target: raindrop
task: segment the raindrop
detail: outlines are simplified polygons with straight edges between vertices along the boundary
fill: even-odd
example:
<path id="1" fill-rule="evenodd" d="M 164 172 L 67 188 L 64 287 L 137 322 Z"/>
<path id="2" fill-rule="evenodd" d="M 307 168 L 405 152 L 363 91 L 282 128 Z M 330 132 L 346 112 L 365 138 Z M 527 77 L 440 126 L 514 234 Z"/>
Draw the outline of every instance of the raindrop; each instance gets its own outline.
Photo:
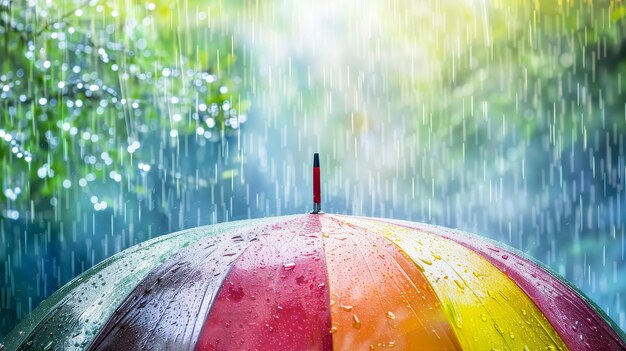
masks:
<path id="1" fill-rule="evenodd" d="M 338 307 L 344 311 L 348 312 L 352 311 L 353 307 L 354 306 L 348 305 L 341 305 Z"/>
<path id="2" fill-rule="evenodd" d="M 463 290 L 465 289 L 465 285 L 463 283 L 458 280 L 454 279 L 454 283 L 456 284 L 459 289 Z"/>
<path id="3" fill-rule="evenodd" d="M 352 324 L 353 328 L 358 329 L 362 328 L 361 327 L 361 322 L 357 315 L 355 314 L 353 314 L 353 322 Z"/>
<path id="4" fill-rule="evenodd" d="M 424 258 L 420 258 L 420 262 L 421 261 L 427 265 L 432 265 L 432 261 L 429 260 Z"/>

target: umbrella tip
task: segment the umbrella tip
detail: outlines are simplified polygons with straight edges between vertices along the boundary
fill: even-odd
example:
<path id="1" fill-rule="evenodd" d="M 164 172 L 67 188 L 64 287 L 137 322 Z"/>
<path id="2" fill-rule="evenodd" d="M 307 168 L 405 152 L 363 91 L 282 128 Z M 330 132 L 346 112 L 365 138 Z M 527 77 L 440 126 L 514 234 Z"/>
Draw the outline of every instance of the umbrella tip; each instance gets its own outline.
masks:
<path id="1" fill-rule="evenodd" d="M 319 214 L 324 212 L 321 209 L 321 189 L 320 170 L 319 153 L 314 153 L 313 164 L 313 211 L 309 212 L 312 214 Z"/>

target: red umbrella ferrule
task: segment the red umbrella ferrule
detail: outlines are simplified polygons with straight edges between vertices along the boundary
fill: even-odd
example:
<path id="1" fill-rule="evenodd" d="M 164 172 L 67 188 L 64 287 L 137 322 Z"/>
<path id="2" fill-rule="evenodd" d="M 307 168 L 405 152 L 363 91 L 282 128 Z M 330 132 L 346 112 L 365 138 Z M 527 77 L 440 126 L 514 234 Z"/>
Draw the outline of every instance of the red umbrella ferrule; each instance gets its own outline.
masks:
<path id="1" fill-rule="evenodd" d="M 321 212 L 321 188 L 320 169 L 319 154 L 315 152 L 314 156 L 313 167 L 313 210 L 311 213 L 315 214 Z"/>

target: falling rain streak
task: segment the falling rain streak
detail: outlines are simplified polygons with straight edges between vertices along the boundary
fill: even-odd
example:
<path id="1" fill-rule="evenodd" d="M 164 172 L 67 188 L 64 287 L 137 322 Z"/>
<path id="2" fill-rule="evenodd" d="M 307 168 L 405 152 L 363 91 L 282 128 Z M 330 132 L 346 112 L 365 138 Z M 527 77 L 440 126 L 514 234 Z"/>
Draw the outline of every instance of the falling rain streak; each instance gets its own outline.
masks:
<path id="1" fill-rule="evenodd" d="M 185 228 L 242 219 L 310 212 L 311 204 L 311 154 L 320 152 L 323 210 L 330 213 L 397 218 L 455 227 L 484 235 L 527 252 L 569 280 L 598 304 L 622 329 L 626 328 L 625 158 L 626 108 L 622 73 L 626 73 L 626 7 L 618 3 L 585 2 L 352 0 L 346 1 L 210 1 L 182 0 L 170 2 L 0 0 L 0 335 L 4 335 L 55 290 L 104 259 L 145 240 Z M 340 305 L 354 328 L 365 327 L 350 305 Z M 300 270 L 296 262 L 285 262 L 284 270 Z M 384 311 L 389 322 L 395 319 L 394 311 Z M 433 261 L 419 261 L 418 267 L 431 265 Z"/>

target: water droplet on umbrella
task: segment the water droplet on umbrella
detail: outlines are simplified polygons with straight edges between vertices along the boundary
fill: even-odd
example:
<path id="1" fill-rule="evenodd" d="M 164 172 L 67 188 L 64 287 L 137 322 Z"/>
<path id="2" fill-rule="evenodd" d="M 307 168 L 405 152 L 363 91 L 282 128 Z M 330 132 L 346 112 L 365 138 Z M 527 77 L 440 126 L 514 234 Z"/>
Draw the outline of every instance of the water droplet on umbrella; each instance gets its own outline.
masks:
<path id="1" fill-rule="evenodd" d="M 344 311 L 348 312 L 352 311 L 353 307 L 354 306 L 348 305 L 341 305 L 340 308 Z"/>
<path id="2" fill-rule="evenodd" d="M 432 265 L 432 261 L 428 260 L 424 258 L 420 258 L 420 262 L 421 261 L 427 265 Z"/>
<path id="3" fill-rule="evenodd" d="M 361 328 L 361 324 L 360 320 L 356 314 L 353 314 L 353 321 L 352 325 L 355 329 L 359 329 Z"/>

